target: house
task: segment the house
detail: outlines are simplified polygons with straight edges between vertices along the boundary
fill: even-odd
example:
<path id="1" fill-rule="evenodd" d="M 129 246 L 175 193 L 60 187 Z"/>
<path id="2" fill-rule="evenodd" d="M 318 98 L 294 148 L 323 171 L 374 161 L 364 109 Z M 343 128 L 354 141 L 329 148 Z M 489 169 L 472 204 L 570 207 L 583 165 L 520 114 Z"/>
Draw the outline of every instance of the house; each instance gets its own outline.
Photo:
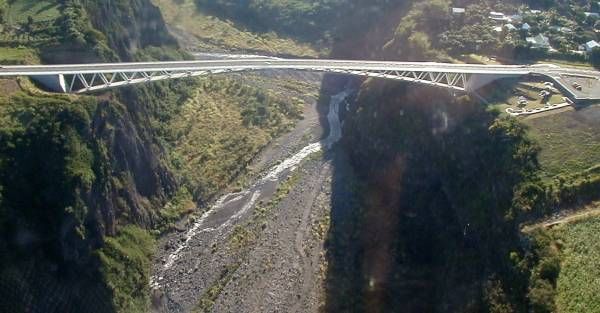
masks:
<path id="1" fill-rule="evenodd" d="M 495 12 L 493 11 L 489 13 L 489 18 L 495 20 L 506 20 L 507 18 L 504 14 L 504 13 L 499 12 Z"/>
<path id="2" fill-rule="evenodd" d="M 556 32 L 565 33 L 572 33 L 572 29 L 571 29 L 567 27 L 554 26 L 550 26 L 549 29 Z"/>
<path id="3" fill-rule="evenodd" d="M 595 48 L 600 48 L 600 44 L 594 40 L 591 40 L 584 44 L 579 47 L 579 49 L 582 51 L 586 51 L 584 52 L 589 53 Z"/>
<path id="4" fill-rule="evenodd" d="M 571 33 L 574 31 L 570 28 L 566 27 L 561 27 L 560 30 L 560 32 L 565 33 Z"/>
<path id="5" fill-rule="evenodd" d="M 551 48 L 548 37 L 545 36 L 541 34 L 536 35 L 538 36 L 532 37 L 526 37 L 526 41 L 531 44 L 533 48 L 545 49 L 549 49 Z"/>
<path id="6" fill-rule="evenodd" d="M 521 29 L 525 31 L 529 31 L 531 27 L 528 23 L 524 23 L 521 27 Z"/>
<path id="7" fill-rule="evenodd" d="M 590 12 L 584 12 L 585 17 L 588 18 L 592 17 L 596 18 L 600 18 L 600 13 Z"/>
<path id="8" fill-rule="evenodd" d="M 461 15 L 465 13 L 465 8 L 463 8 L 453 7 L 452 10 L 452 14 L 457 15 Z"/>
<path id="9" fill-rule="evenodd" d="M 509 23 L 510 24 L 505 24 L 504 27 L 505 28 L 509 31 L 514 31 L 518 29 L 513 25 Z"/>
<path id="10" fill-rule="evenodd" d="M 502 26 L 498 26 L 493 28 L 494 31 L 499 33 L 502 32 L 503 28 Z"/>
<path id="11" fill-rule="evenodd" d="M 540 14 L 541 12 L 541 10 L 530 10 L 529 13 L 532 14 Z"/>

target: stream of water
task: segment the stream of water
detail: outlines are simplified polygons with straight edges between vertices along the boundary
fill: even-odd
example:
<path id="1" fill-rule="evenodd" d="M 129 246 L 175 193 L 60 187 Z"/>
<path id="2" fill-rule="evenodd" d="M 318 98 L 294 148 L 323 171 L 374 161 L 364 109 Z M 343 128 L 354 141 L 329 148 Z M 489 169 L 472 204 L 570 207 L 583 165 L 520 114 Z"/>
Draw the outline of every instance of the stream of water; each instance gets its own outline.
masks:
<path id="1" fill-rule="evenodd" d="M 189 247 L 190 241 L 201 234 L 217 232 L 221 235 L 230 226 L 244 216 L 256 203 L 264 191 L 286 178 L 306 158 L 312 154 L 329 148 L 341 138 L 341 123 L 338 115 L 340 106 L 349 95 L 349 91 L 344 91 L 331 97 L 328 114 L 329 134 L 324 140 L 307 145 L 295 154 L 269 169 L 262 177 L 243 191 L 224 195 L 217 200 L 212 207 L 201 216 L 184 235 L 185 240 L 181 241 L 173 252 L 168 256 L 159 273 L 151 277 L 151 287 L 156 288 L 161 286 L 162 274 L 177 264 L 185 249 Z"/>

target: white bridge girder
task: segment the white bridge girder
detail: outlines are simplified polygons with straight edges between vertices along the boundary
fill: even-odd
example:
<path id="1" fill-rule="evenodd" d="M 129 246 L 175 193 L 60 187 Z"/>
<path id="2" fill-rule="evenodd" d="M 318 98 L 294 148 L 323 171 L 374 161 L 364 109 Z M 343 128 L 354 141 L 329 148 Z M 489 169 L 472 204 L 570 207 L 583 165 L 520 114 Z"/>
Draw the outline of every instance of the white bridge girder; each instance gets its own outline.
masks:
<path id="1" fill-rule="evenodd" d="M 66 93 L 81 93 L 95 91 L 123 86 L 169 79 L 202 76 L 212 74 L 228 73 L 252 70 L 259 70 L 245 67 L 237 69 L 236 68 L 215 70 L 193 71 L 138 71 L 132 72 L 96 73 L 58 74 L 58 80 L 66 82 L 63 90 L 54 90 Z M 298 69 L 320 72 L 334 73 L 405 81 L 417 83 L 464 92 L 469 91 L 469 81 L 472 75 L 467 73 L 434 72 L 430 71 L 403 71 L 389 70 L 391 71 L 338 68 L 311 68 L 309 69 Z"/>

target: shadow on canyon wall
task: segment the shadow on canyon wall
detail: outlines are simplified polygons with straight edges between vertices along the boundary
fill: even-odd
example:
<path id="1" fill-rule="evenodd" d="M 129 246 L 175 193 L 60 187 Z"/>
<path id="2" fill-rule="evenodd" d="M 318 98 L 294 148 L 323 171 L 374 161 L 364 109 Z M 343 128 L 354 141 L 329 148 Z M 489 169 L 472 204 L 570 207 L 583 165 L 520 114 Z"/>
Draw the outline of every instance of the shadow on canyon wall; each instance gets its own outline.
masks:
<path id="1" fill-rule="evenodd" d="M 427 88 L 396 82 L 369 80 L 356 89 L 358 93 L 345 114 L 342 141 L 324 158 L 333 158 L 334 172 L 332 191 L 330 228 L 326 242 L 327 247 L 326 312 L 481 312 L 500 305 L 519 312 L 526 305 L 523 298 L 527 293 L 527 276 L 515 268 L 509 256 L 520 248 L 512 203 L 515 187 L 530 178 L 537 167 L 537 150 L 526 137 L 523 127 L 508 119 L 497 119 L 497 114 L 464 97 L 457 97 L 444 90 Z M 355 82 L 338 78 L 325 77 L 323 93 L 359 85 Z"/>

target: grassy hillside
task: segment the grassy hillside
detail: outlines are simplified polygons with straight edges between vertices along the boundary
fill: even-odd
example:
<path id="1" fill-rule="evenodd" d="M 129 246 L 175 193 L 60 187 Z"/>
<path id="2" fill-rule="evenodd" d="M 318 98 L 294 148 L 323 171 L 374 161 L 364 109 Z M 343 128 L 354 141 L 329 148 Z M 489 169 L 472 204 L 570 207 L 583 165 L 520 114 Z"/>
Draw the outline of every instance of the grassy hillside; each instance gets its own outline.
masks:
<path id="1" fill-rule="evenodd" d="M 580 288 L 595 284 L 593 270 L 587 267 L 596 256 L 597 236 L 592 235 L 596 226 L 586 225 L 585 229 L 569 230 L 554 244 L 543 238 L 525 242 L 517 227 L 518 223 L 569 208 L 575 208 L 600 198 L 598 168 L 598 112 L 596 107 L 579 108 L 575 111 L 519 120 L 499 117 L 491 112 L 480 112 L 480 105 L 468 99 L 452 99 L 433 90 L 369 79 L 362 85 L 355 105 L 348 114 L 344 128 L 343 147 L 350 156 L 359 186 L 348 229 L 352 233 L 342 240 L 336 232 L 330 233 L 329 260 L 328 312 L 362 310 L 420 312 L 438 311 L 467 312 L 570 312 L 596 309 L 595 298 Z M 379 38 L 380 47 L 368 48 L 363 54 L 387 59 L 451 61 L 481 43 L 481 53 L 491 55 L 513 50 L 491 33 L 492 27 L 487 15 L 491 10 L 509 11 L 511 4 L 436 1 L 408 3 L 405 10 L 391 11 L 380 20 L 392 19 L 392 33 L 377 29 L 365 33 L 390 34 Z M 458 22 L 450 13 L 450 6 L 463 5 L 471 12 Z M 341 48 L 335 46 L 331 50 L 342 55 L 354 47 L 342 42 Z M 332 228 L 347 226 L 333 223 Z"/>
<path id="2" fill-rule="evenodd" d="M 277 97 L 265 91 L 247 86 L 241 81 L 232 79 L 211 77 L 200 80 L 200 86 L 183 106 L 180 113 L 170 121 L 168 137 L 173 146 L 171 153 L 176 170 L 185 180 L 188 187 L 199 200 L 213 195 L 226 186 L 238 175 L 244 172 L 256 153 L 274 138 L 291 128 L 296 120 L 301 117 L 303 102 L 296 102 Z"/>
<path id="3" fill-rule="evenodd" d="M 333 273 L 332 281 L 339 281 L 341 285 L 330 286 L 331 312 L 356 309 L 362 311 L 373 307 L 380 311 L 434 312 L 439 311 L 466 312 L 485 312 L 489 307 L 500 306 L 511 308 L 508 312 L 524 310 L 528 301 L 523 292 L 527 285 L 527 277 L 512 265 L 509 254 L 522 251 L 515 228 L 516 218 L 522 213 L 512 203 L 520 197 L 514 192 L 536 176 L 536 148 L 521 125 L 513 119 L 499 118 L 467 98 L 454 99 L 442 91 L 380 81 L 369 81 L 364 84 L 344 126 L 343 147 L 349 155 L 360 184 L 359 204 L 353 213 L 358 222 L 354 242 L 347 251 L 334 250 L 332 263 L 343 270 Z M 358 295 L 337 293 L 341 290 L 357 290 Z M 370 287 L 364 283 L 364 277 L 374 277 Z"/>
<path id="4" fill-rule="evenodd" d="M 193 38 L 182 38 L 192 43 L 190 49 L 201 51 L 233 51 L 262 53 L 272 55 L 291 55 L 307 57 L 315 57 L 320 53 L 308 44 L 298 42 L 290 38 L 283 37 L 273 32 L 265 33 L 254 33 L 233 21 L 219 18 L 208 14 L 197 8 L 194 0 L 152 0 L 160 9 L 167 23 L 175 30 L 175 34 L 184 34 L 183 36 L 193 36 Z"/>
<path id="5" fill-rule="evenodd" d="M 523 122 L 530 126 L 530 133 L 534 137 L 541 147 L 540 160 L 544 177 L 549 178 L 561 174 L 571 174 L 585 170 L 600 163 L 600 109 L 596 106 L 561 113 L 527 119 Z"/>
<path id="6" fill-rule="evenodd" d="M 597 213 L 599 208 L 596 203 L 588 212 L 580 215 L 557 222 L 554 226 L 537 226 L 532 230 L 526 232 L 532 243 L 532 252 L 525 261 L 531 263 L 531 286 L 528 292 L 538 305 L 537 310 L 544 312 L 600 312 L 600 300 L 597 296 L 600 291 L 600 284 L 596 278 L 600 275 L 597 265 L 597 260 L 600 253 L 600 243 L 596 238 L 600 228 L 600 218 Z"/>
<path id="7" fill-rule="evenodd" d="M 36 88 L 25 78 L 2 80 L 0 85 L 3 91 L 0 101 L 0 263 L 0 312 L 130 312 L 132 306 L 143 312 L 147 303 L 148 270 L 151 257 L 148 247 L 152 241 L 147 231 L 160 221 L 159 209 L 174 192 L 176 185 L 172 175 L 161 162 L 161 153 L 148 119 L 154 112 L 143 106 L 133 107 L 134 99 L 124 94 L 108 92 L 99 96 L 73 96 L 48 94 Z M 85 62 L 115 60 L 117 56 L 106 37 L 115 28 L 95 29 L 90 19 L 102 14 L 102 10 L 91 10 L 78 0 L 57 1 L 24 1 L 0 2 L 4 18 L 1 22 L 0 62 L 4 64 L 29 64 L 43 62 Z M 137 53 L 128 57 L 161 53 L 139 53 L 149 43 L 142 39 L 131 41 L 130 47 Z M 150 2 L 139 1 L 127 7 L 133 16 Z M 132 275 L 123 278 L 121 269 L 127 269 Z M 117 34 L 110 39 L 117 41 L 125 35 Z M 140 33 L 146 25 L 138 25 Z M 126 38 L 137 38 L 129 34 Z"/>
<path id="8" fill-rule="evenodd" d="M 34 22 L 47 22 L 51 23 L 60 17 L 60 6 L 57 1 L 45 0 L 24 0 L 22 1 L 7 1 L 12 2 L 5 14 L 5 19 L 8 24 L 12 24 L 25 23 L 30 16 Z"/>
<path id="9" fill-rule="evenodd" d="M 258 89 L 230 78 L 168 81 L 104 92 L 91 96 L 50 95 L 39 90 L 26 79 L 0 81 L 0 136 L 0 311 L 63 312 L 146 312 L 149 304 L 148 277 L 154 242 L 152 234 L 169 229 L 169 224 L 194 209 L 194 203 L 206 201 L 245 170 L 245 166 L 260 149 L 276 136 L 290 128 L 301 115 L 301 101 Z M 26 64 L 62 62 L 91 62 L 115 60 L 181 59 L 189 56 L 178 50 L 174 39 L 168 35 L 159 10 L 146 0 L 106 2 L 68 0 L 58 5 L 21 1 L 3 3 L 6 16 L 32 14 L 33 21 L 10 19 L 1 23 L 5 41 L 0 43 L 0 59 L 3 64 Z"/>

